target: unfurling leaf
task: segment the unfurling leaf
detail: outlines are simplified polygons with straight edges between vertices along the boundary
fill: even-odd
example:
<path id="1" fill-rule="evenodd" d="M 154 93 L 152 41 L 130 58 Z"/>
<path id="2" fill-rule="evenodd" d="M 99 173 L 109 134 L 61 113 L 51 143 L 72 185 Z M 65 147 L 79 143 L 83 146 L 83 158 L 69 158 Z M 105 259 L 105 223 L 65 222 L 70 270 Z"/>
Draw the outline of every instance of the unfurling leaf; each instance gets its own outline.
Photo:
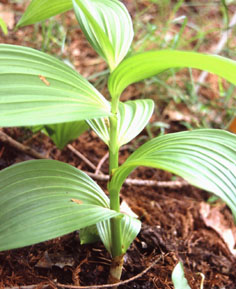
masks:
<path id="1" fill-rule="evenodd" d="M 127 143 L 136 137 L 144 128 L 147 124 L 152 115 L 154 107 L 154 102 L 150 99 L 144 99 L 142 100 L 128 101 L 124 103 L 119 103 L 118 118 L 118 136 L 117 145 L 121 146 Z M 109 132 L 110 134 L 109 120 L 106 118 L 102 118 L 98 119 L 92 119 L 87 122 L 90 126 L 107 145 L 109 145 Z"/>
<path id="2" fill-rule="evenodd" d="M 117 0 L 73 0 L 74 10 L 81 28 L 88 41 L 98 54 L 106 60 L 111 70 L 114 70 L 126 55 L 133 39 L 133 30 L 131 18 L 126 8 L 122 2 Z"/>

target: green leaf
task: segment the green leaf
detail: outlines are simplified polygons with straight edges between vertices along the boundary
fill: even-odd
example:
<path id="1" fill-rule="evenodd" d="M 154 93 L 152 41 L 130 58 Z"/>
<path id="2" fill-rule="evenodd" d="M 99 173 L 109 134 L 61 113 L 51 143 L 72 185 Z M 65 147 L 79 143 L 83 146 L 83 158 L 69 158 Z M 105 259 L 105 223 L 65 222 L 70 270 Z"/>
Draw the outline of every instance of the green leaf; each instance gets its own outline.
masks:
<path id="1" fill-rule="evenodd" d="M 126 55 L 130 47 L 133 37 L 133 30 L 131 18 L 125 6 L 120 1 L 114 0 L 73 0 L 75 13 L 81 28 L 87 39 L 91 45 L 101 57 L 103 57 L 107 62 L 111 70 L 114 70 Z"/>
<path id="2" fill-rule="evenodd" d="M 123 215 L 122 222 L 121 221 L 122 231 L 122 247 L 123 253 L 125 253 L 129 247 L 140 231 L 141 227 L 141 223 L 138 219 L 131 217 L 127 215 Z M 112 249 L 111 251 L 112 246 L 111 231 L 110 224 L 110 220 L 106 220 L 96 224 L 99 235 L 105 247 L 111 255 Z"/>
<path id="3" fill-rule="evenodd" d="M 231 209 L 236 220 L 236 135 L 222 130 L 206 129 L 199 130 L 182 132 L 164 135 L 153 139 L 143 145 L 138 149 L 126 160 L 124 164 L 114 171 L 110 186 L 111 191 L 114 188 L 118 189 L 132 170 L 139 166 L 145 166 L 157 168 L 169 171 L 182 177 L 187 180 L 190 184 L 213 193 L 223 199 Z"/>
<path id="4" fill-rule="evenodd" d="M 0 126 L 29 126 L 45 124 L 52 124 L 65 122 L 76 121 L 98 117 L 106 116 L 110 114 L 110 105 L 106 100 L 88 81 L 67 65 L 53 57 L 33 49 L 19 46 L 0 44 L 0 105 L 1 109 L 0 120 Z"/>
<path id="5" fill-rule="evenodd" d="M 25 246 L 51 239 L 94 224 L 101 221 L 111 218 L 120 214 L 109 209 L 109 200 L 107 196 L 95 182 L 83 172 L 67 164 L 52 160 L 35 160 L 17 164 L 0 171 L 0 250 L 6 250 Z"/>
<path id="6" fill-rule="evenodd" d="M 179 262 L 175 267 L 172 273 L 172 280 L 175 289 L 191 289 L 184 275 L 184 270 L 183 266 L 181 262 Z"/>
<path id="7" fill-rule="evenodd" d="M 124 216 L 122 219 L 122 224 L 121 222 L 122 230 L 123 244 L 122 248 L 124 253 L 126 252 L 129 247 L 140 231 L 141 229 L 141 222 L 137 219 L 133 217 L 127 216 L 129 215 L 124 215 Z"/>
<path id="8" fill-rule="evenodd" d="M 63 13 L 73 8 L 72 1 L 73 0 L 49 0 L 51 1 L 45 0 L 32 0 L 27 9 L 20 20 L 17 25 L 17 27 L 21 27 L 39 22 L 47 19 L 58 14 Z"/>
<path id="9" fill-rule="evenodd" d="M 142 100 L 128 101 L 124 103 L 120 102 L 119 104 L 118 119 L 118 145 L 121 146 L 127 143 L 136 137 L 144 128 L 150 119 L 153 112 L 154 106 L 154 102 L 150 99 L 144 99 Z M 109 134 L 110 130 L 108 118 L 101 118 L 99 119 L 92 119 L 87 122 L 90 126 L 107 145 L 109 145 Z"/>
<path id="10" fill-rule="evenodd" d="M 84 228 L 79 231 L 80 244 L 82 245 L 85 244 L 89 244 L 94 243 L 101 240 L 100 239 L 97 229 L 96 225 L 92 225 L 94 226 L 91 226 Z"/>
<path id="11" fill-rule="evenodd" d="M 45 125 L 43 131 L 44 132 L 50 137 L 57 147 L 57 148 L 62 149 L 71 141 L 77 138 L 84 132 L 88 129 L 88 124 L 84 121 L 78 121 L 76 122 L 70 122 L 57 124 L 49 125 Z"/>
<path id="12" fill-rule="evenodd" d="M 109 119 L 107 118 L 96 118 L 86 121 L 88 124 L 93 130 L 103 141 L 104 142 L 108 145 L 109 145 L 109 138 L 110 140 L 109 131 L 110 131 L 109 124 Z"/>
<path id="13" fill-rule="evenodd" d="M 8 33 L 8 30 L 7 25 L 4 20 L 0 17 L 0 27 L 5 35 L 9 34 Z"/>
<path id="14" fill-rule="evenodd" d="M 165 70 L 171 68 L 177 68 L 190 67 L 207 71 L 218 75 L 235 84 L 236 84 L 236 62 L 232 60 L 216 55 L 209 55 L 193 52 L 175 51 L 164 50 L 160 51 L 151 51 L 138 54 L 130 57 L 126 59 L 114 70 L 110 76 L 108 84 L 109 90 L 113 98 L 119 98 L 120 95 L 127 86 L 131 84 L 153 76 L 164 71 Z"/>
<path id="15" fill-rule="evenodd" d="M 154 109 L 154 102 L 150 99 L 141 99 L 143 100 L 128 101 L 124 103 L 119 103 L 119 124 L 118 129 L 119 133 L 118 142 L 119 146 L 123 145 L 127 143 L 133 139 L 144 129 L 151 117 Z"/>

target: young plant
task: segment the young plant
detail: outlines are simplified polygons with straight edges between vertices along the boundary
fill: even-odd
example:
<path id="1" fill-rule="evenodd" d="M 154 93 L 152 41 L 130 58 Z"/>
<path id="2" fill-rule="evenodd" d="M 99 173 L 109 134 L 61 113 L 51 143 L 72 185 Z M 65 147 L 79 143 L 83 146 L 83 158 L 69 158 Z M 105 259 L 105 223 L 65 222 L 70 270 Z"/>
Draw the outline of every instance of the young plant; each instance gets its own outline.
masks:
<path id="1" fill-rule="evenodd" d="M 119 0 L 33 0 L 19 22 L 18 27 L 34 23 L 45 19 L 73 8 L 81 28 L 91 45 L 108 64 L 110 71 L 108 86 L 111 97 L 109 102 L 85 79 L 70 67 L 53 57 L 30 48 L 0 44 L 0 127 L 19 126 L 47 125 L 86 120 L 90 126 L 109 147 L 109 165 L 110 179 L 108 183 L 109 198 L 95 182 L 83 172 L 67 164 L 53 160 L 32 160 L 17 164 L 0 171 L 0 250 L 7 250 L 25 246 L 40 242 L 82 229 L 83 242 L 90 241 L 89 237 L 93 227 L 112 257 L 109 282 L 117 282 L 121 276 L 124 254 L 142 227 L 139 220 L 121 213 L 119 192 L 127 176 L 138 166 L 148 166 L 169 171 L 184 178 L 191 184 L 209 191 L 222 198 L 228 205 L 236 219 L 236 135 L 222 130 L 204 129 L 169 134 L 154 138 L 138 148 L 120 167 L 118 163 L 118 155 L 120 147 L 135 138 L 144 128 L 152 115 L 154 104 L 152 100 L 148 99 L 120 102 L 120 95 L 128 85 L 157 74 L 169 68 L 193 67 L 215 73 L 236 85 L 236 62 L 219 56 L 207 55 L 190 52 L 167 50 L 144 52 L 124 59 L 130 47 L 133 37 L 132 21 L 124 5 Z"/>

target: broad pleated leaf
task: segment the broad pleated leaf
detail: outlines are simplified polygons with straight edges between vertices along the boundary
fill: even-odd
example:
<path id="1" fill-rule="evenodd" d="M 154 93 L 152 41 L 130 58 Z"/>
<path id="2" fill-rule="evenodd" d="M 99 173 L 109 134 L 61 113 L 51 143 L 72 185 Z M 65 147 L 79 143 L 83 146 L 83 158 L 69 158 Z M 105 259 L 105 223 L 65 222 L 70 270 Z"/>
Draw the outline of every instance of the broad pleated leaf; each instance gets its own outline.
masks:
<path id="1" fill-rule="evenodd" d="M 150 119 L 153 112 L 154 106 L 154 102 L 149 99 L 144 99 L 142 100 L 128 101 L 124 103 L 119 103 L 118 120 L 118 145 L 121 146 L 127 143 L 136 137 L 144 128 Z M 110 132 L 109 123 L 109 118 L 101 118 L 99 119 L 94 119 L 87 121 L 90 126 L 107 145 L 109 145 L 109 130 Z"/>
<path id="2" fill-rule="evenodd" d="M 131 17 L 123 3 L 117 0 L 73 0 L 74 8 L 80 26 L 88 41 L 98 54 L 106 60 L 111 70 L 113 70 L 121 61 L 126 55 L 130 47 L 133 37 L 133 30 Z"/>
<path id="3" fill-rule="evenodd" d="M 181 262 L 179 262 L 174 268 L 173 272 L 172 273 L 172 280 L 175 289 L 191 289 L 189 285 L 188 284 L 187 280 L 184 275 L 184 270 L 183 266 Z"/>
<path id="4" fill-rule="evenodd" d="M 213 193 L 223 199 L 231 209 L 236 219 L 236 135 L 222 130 L 206 129 L 189 131 L 164 135 L 153 139 L 143 145 L 132 154 L 121 167 L 114 171 L 110 187 L 118 189 L 132 170 L 138 166 L 145 166 L 157 168 L 169 171 L 182 177 L 195 186 L 206 190 Z"/>
<path id="5" fill-rule="evenodd" d="M 50 137 L 57 147 L 57 148 L 62 149 L 71 141 L 77 138 L 84 132 L 88 129 L 88 124 L 84 121 L 81 121 L 77 122 L 70 122 L 57 124 L 49 125 L 45 125 L 43 131 Z"/>
<path id="6" fill-rule="evenodd" d="M 45 0 L 32 0 L 27 9 L 20 20 L 17 25 L 17 27 L 20 27 L 36 23 L 49 18 L 56 15 L 67 11 L 73 8 L 72 1 L 73 0 L 49 0 L 51 1 Z"/>
<path id="7" fill-rule="evenodd" d="M 126 59 L 115 69 L 110 76 L 108 86 L 112 97 L 119 97 L 120 95 L 127 86 L 131 84 L 150 77 L 162 72 L 167 69 L 172 68 L 190 67 L 207 71 L 218 75 L 235 84 L 236 84 L 236 62 L 232 60 L 216 55 L 209 55 L 193 52 L 175 51 L 163 50 L 161 51 L 151 51 L 138 54 Z"/>
<path id="8" fill-rule="evenodd" d="M 72 121 L 76 121 L 109 115 L 109 104 L 101 94 L 85 79 L 75 71 L 62 62 L 51 56 L 33 49 L 19 46 L 0 44 L 0 51 L 0 126 L 30 126 L 34 125 L 59 123 Z"/>
<path id="9" fill-rule="evenodd" d="M 6 250 L 25 246 L 40 242 L 57 237 L 94 224 L 101 221 L 118 215 L 119 214 L 109 209 L 109 199 L 95 182 L 83 172 L 67 164 L 52 160 L 37 160 L 24 162 L 0 171 L 0 250 Z"/>
<path id="10" fill-rule="evenodd" d="M 141 223 L 138 219 L 131 217 L 127 215 L 124 215 L 122 219 L 121 225 L 122 227 L 122 237 L 123 241 L 122 246 L 123 253 L 125 253 L 129 247 L 130 245 L 138 234 L 141 228 Z M 105 220 L 96 224 L 99 235 L 104 245 L 110 254 L 111 254 L 112 242 L 111 233 L 110 222 L 109 220 Z"/>

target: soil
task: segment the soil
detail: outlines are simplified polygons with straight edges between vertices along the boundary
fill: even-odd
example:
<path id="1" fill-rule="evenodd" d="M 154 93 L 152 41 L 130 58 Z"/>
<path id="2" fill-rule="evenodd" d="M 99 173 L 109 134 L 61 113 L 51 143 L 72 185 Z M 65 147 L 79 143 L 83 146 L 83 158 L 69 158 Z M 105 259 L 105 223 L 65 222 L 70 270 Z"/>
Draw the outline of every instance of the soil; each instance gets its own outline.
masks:
<path id="1" fill-rule="evenodd" d="M 150 266 L 150 269 L 138 278 L 118 288 L 174 288 L 171 279 L 171 272 L 178 261 L 183 261 L 186 277 L 192 289 L 199 289 L 204 275 L 204 285 L 205 289 L 236 288 L 236 259 L 220 232 L 207 225 L 202 213 L 202 208 L 210 195 L 206 192 L 184 184 L 176 188 L 153 186 L 124 186 L 121 192 L 121 197 L 139 217 L 142 222 L 142 229 L 125 256 L 125 262 L 122 276 L 122 280 L 126 280 L 142 272 Z M 61 288 L 58 283 L 68 285 L 80 286 L 106 284 L 111 260 L 101 243 L 97 243 L 89 245 L 80 245 L 78 231 L 65 236 L 28 247 L 4 252 L 0 252 L 0 288 Z M 8 128 L 2 130 L 18 141 L 31 147 L 50 158 L 66 162 L 85 171 L 94 172 L 89 166 L 71 152 L 67 147 L 60 151 L 54 145 L 48 137 L 41 133 L 34 135 L 28 130 L 19 128 Z M 105 69 L 105 63 L 97 61 L 97 57 L 91 49 L 87 47 L 81 32 L 77 29 L 77 37 L 71 37 L 71 44 L 64 56 L 70 54 L 75 58 L 73 62 L 80 72 L 85 76 Z M 79 151 L 96 166 L 106 153 L 107 148 L 93 132 L 88 131 L 72 143 L 73 147 Z M 31 159 L 31 157 L 0 141 L 0 170 L 15 163 Z M 170 173 L 142 167 L 135 170 L 129 177 L 148 180 L 171 181 L 174 177 Z M 0 37 L 1 42 L 33 46 L 29 35 L 33 34 L 33 27 L 27 27 L 15 33 L 11 30 L 9 35 Z M 222 221 L 226 223 L 229 230 L 235 231 L 233 219 L 229 210 L 222 202 L 218 201 L 209 207 L 218 208 Z M 121 164 L 132 151 L 148 138 L 145 130 L 138 139 L 127 146 L 120 154 Z M 122 100 L 140 96 L 142 89 L 142 83 L 127 89 Z M 165 132 L 173 132 L 186 129 L 179 121 L 168 119 L 169 129 Z M 12 4 L 8 1 L 0 1 L 12 11 L 22 12 L 23 7 L 19 4 Z M 101 170 L 105 175 L 108 171 L 108 163 L 104 162 Z M 100 186 L 106 191 L 106 183 L 102 181 L 97 181 Z M 127 1 L 128 8 L 133 9 L 131 1 Z M 161 120 L 155 115 L 151 121 Z M 70 13 L 65 20 L 72 21 Z M 106 88 L 102 86 L 102 92 L 106 95 Z M 16 12 L 15 16 L 15 22 L 18 17 Z M 147 5 L 145 0 L 142 5 Z"/>
<path id="2" fill-rule="evenodd" d="M 173 288 L 171 280 L 171 273 L 178 260 L 182 261 L 185 267 L 185 272 L 192 289 L 200 288 L 201 279 L 200 272 L 205 276 L 204 288 L 236 288 L 236 281 L 235 259 L 222 238 L 216 231 L 206 226 L 200 214 L 201 204 L 208 199 L 209 194 L 188 185 L 177 189 L 140 186 L 125 186 L 121 193 L 122 198 L 139 217 L 142 222 L 142 230 L 126 254 L 122 280 L 126 280 L 140 273 L 157 260 L 157 262 L 149 271 L 138 279 L 118 288 Z M 106 284 L 110 261 L 110 257 L 104 249 L 102 243 L 97 243 L 90 245 L 80 245 L 78 231 L 66 236 L 25 248 L 3 252 L 0 253 L 0 288 L 37 284 L 39 288 L 46 284 L 50 287 L 55 287 L 54 282 L 63 284 L 84 285 Z M 90 171 L 92 170 L 66 147 L 61 151 L 55 148 L 48 137 L 40 133 L 35 137 L 25 130 L 12 128 L 4 130 L 7 134 L 36 149 L 43 154 L 48 153 L 48 157 L 69 163 L 83 170 Z M 86 132 L 72 143 L 73 147 L 80 151 L 94 164 L 98 164 L 100 160 L 106 153 L 106 147 L 93 132 Z M 0 142 L 1 152 L 1 169 L 14 163 L 30 159 L 30 157 Z M 130 177 L 143 179 L 168 181 L 172 178 L 171 174 L 161 171 L 142 167 L 134 171 Z M 219 202 L 214 205 L 219 207 L 227 220 L 229 225 L 233 226 L 232 216 L 226 206 Z M 132 149 L 132 143 L 127 149 L 121 151 L 121 163 L 127 157 Z M 107 175 L 108 165 L 106 161 L 102 167 L 102 172 Z M 99 183 L 106 191 L 106 183 L 100 182 Z"/>

